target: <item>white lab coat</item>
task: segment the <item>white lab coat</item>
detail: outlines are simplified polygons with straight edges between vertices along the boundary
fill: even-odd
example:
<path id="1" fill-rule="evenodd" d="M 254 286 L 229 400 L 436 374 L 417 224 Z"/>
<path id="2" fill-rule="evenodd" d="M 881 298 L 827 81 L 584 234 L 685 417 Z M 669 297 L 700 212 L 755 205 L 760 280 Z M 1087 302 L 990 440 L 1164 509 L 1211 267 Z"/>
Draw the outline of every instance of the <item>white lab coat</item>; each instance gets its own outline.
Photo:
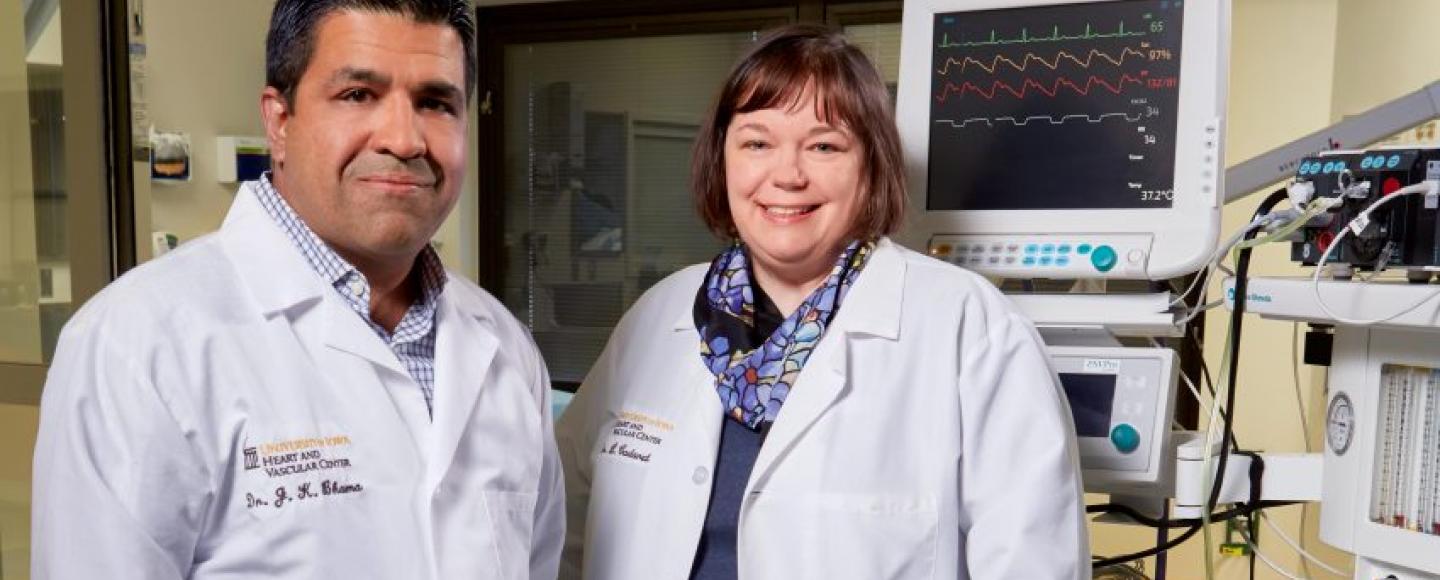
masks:
<path id="1" fill-rule="evenodd" d="M 438 304 L 433 423 L 418 385 L 381 339 L 303 259 L 246 186 L 242 188 L 222 228 L 124 276 L 91 300 L 66 326 L 45 388 L 34 468 L 33 573 L 36 580 L 113 578 L 178 579 L 549 579 L 555 576 L 563 534 L 563 486 L 551 428 L 548 375 L 532 340 L 502 305 L 473 284 L 452 273 Z M 275 501 L 281 487 L 289 501 Z"/>
<path id="2" fill-rule="evenodd" d="M 1032 325 L 984 278 L 882 240 L 797 380 L 754 465 L 740 513 L 738 540 L 740 580 L 807 579 L 1089 579 L 1089 552 L 1073 427 L 1064 396 Z M 699 264 L 671 276 L 649 291 L 626 315 L 557 427 L 568 492 L 568 533 L 560 577 L 595 580 L 684 579 L 690 572 L 707 509 L 723 417 L 712 374 L 703 366 L 691 308 L 707 267 Z"/>

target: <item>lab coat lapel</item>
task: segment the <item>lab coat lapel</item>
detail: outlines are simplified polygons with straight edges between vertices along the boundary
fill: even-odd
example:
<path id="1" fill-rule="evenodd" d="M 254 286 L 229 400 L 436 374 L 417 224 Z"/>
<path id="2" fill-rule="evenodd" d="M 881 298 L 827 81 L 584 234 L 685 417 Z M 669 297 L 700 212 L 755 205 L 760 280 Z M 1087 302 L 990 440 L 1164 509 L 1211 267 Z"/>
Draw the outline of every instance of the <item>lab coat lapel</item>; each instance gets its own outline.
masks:
<path id="1" fill-rule="evenodd" d="M 757 458 L 749 483 L 751 487 L 764 480 L 790 447 L 794 445 L 818 419 L 840 399 L 848 383 L 847 371 L 856 336 L 868 336 L 892 340 L 898 338 L 905 266 L 902 255 L 888 239 L 882 239 L 845 299 L 831 326 L 804 367 L 768 434 Z"/>
<path id="2" fill-rule="evenodd" d="M 327 346 L 364 359 L 382 368 L 403 376 L 408 376 L 408 372 L 394 353 L 362 318 L 338 297 L 325 297 L 325 341 Z"/>
<path id="3" fill-rule="evenodd" d="M 751 489 L 758 482 L 764 481 L 776 462 L 832 405 L 840 396 L 846 384 L 846 378 L 843 373 L 848 355 L 848 342 L 842 333 L 824 338 L 802 371 L 765 439 L 756 460 L 749 482 Z"/>
<path id="4" fill-rule="evenodd" d="M 225 252 L 236 269 L 240 280 L 256 303 L 262 315 L 268 317 L 322 297 L 326 289 L 323 281 L 305 261 L 293 244 L 256 199 L 252 182 L 247 182 L 241 186 L 218 234 Z"/>
<path id="5" fill-rule="evenodd" d="M 499 347 L 499 338 L 476 317 L 462 313 L 452 299 L 442 293 L 436 313 L 437 334 L 434 409 L 434 436 L 427 476 L 431 485 L 438 484 L 452 460 L 459 443 L 475 413 L 476 402 L 481 391 L 489 381 L 488 373 Z"/>
<path id="6" fill-rule="evenodd" d="M 423 449 L 429 419 L 424 414 L 422 396 L 410 381 L 396 380 L 408 375 L 395 356 L 374 332 L 305 261 L 291 241 L 265 211 L 254 195 L 252 182 L 242 185 L 220 231 L 223 247 L 264 317 L 284 316 L 301 341 L 314 346 L 311 351 L 326 380 L 354 392 L 356 397 L 371 397 L 383 392 L 388 395 L 395 413 L 408 428 L 417 449 Z M 392 420 L 396 416 L 374 416 L 373 420 Z M 390 413 L 377 408 L 376 413 L 386 415 Z M 384 374 L 400 374 L 387 380 Z"/>
<path id="7" fill-rule="evenodd" d="M 337 295 L 326 297 L 323 304 L 324 336 L 327 353 L 334 362 L 324 365 L 328 372 L 347 372 L 355 389 L 379 381 L 379 387 L 386 390 L 396 411 L 406 425 L 418 449 L 425 449 L 430 420 L 427 416 L 422 393 L 395 355 L 367 323 Z"/>

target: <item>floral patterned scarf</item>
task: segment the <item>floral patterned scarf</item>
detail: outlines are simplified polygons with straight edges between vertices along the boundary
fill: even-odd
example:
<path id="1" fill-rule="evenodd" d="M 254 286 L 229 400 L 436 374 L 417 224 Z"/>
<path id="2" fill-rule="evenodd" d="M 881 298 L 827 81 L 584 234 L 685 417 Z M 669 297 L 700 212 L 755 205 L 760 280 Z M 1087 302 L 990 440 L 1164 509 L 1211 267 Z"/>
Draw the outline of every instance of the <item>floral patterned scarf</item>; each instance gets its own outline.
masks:
<path id="1" fill-rule="evenodd" d="M 774 422 L 798 375 L 838 310 L 843 299 L 875 247 L 874 241 L 854 241 L 842 252 L 828 278 L 760 345 L 753 344 L 751 329 L 755 326 L 755 294 L 747 253 L 740 243 L 735 244 L 715 258 L 695 300 L 694 317 L 701 340 L 701 356 L 708 369 L 716 376 L 716 388 L 727 416 L 753 430 Z"/>

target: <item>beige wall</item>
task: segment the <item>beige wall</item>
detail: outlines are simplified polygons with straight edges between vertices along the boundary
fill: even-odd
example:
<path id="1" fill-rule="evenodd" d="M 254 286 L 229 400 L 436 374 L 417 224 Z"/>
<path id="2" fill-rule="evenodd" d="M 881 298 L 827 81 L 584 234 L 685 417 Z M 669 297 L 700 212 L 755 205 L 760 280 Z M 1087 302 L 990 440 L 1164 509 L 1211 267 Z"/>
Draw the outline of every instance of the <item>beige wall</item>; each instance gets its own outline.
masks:
<path id="1" fill-rule="evenodd" d="M 183 242 L 218 228 L 234 198 L 235 185 L 216 182 L 215 137 L 222 135 L 264 136 L 259 113 L 259 95 L 264 86 L 264 41 L 273 0 L 145 0 L 149 115 L 158 130 L 189 133 L 192 144 L 192 179 L 186 183 L 150 182 L 145 166 L 137 165 L 137 214 L 143 214 L 136 224 L 140 247 L 149 252 L 149 231 L 169 231 Z M 471 154 L 467 179 L 458 206 L 435 237 L 445 264 L 474 278 L 478 274 L 476 156 Z"/>
<path id="2" fill-rule="evenodd" d="M 1334 87 L 1334 100 L 1331 112 L 1334 119 L 1360 112 L 1421 87 L 1440 78 L 1440 58 L 1436 58 L 1435 35 L 1440 29 L 1440 3 L 1433 0 L 1338 0 L 1340 18 L 1345 24 L 1336 41 Z"/>
<path id="3" fill-rule="evenodd" d="M 216 182 L 215 139 L 217 135 L 264 136 L 259 117 L 258 98 L 264 82 L 264 39 L 271 0 L 238 2 L 217 0 L 145 0 L 148 81 L 145 91 L 150 115 L 157 130 L 185 132 L 191 137 L 192 175 L 190 182 L 150 182 L 152 229 L 172 232 L 185 241 L 218 228 L 234 196 L 234 185 Z M 137 180 L 148 181 L 148 171 L 137 174 Z M 221 26 L 198 24 L 225 23 Z"/>

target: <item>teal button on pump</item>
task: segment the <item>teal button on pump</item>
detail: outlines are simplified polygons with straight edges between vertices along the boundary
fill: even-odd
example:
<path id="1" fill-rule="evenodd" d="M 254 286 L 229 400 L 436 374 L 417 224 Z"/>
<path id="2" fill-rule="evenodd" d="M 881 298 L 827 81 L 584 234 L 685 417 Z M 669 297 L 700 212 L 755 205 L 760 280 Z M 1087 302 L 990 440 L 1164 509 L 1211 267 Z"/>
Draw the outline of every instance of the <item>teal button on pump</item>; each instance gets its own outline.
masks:
<path id="1" fill-rule="evenodd" d="M 1139 447 L 1140 441 L 1140 436 L 1137 430 L 1129 424 L 1123 423 L 1111 429 L 1110 438 L 1115 447 L 1122 453 L 1128 454 L 1134 451 Z"/>
<path id="2" fill-rule="evenodd" d="M 1111 247 L 1107 245 L 1102 245 L 1095 248 L 1091 254 L 1091 261 L 1093 266 L 1100 272 L 1108 272 L 1115 266 L 1118 260 L 1118 256 L 1115 250 Z"/>

